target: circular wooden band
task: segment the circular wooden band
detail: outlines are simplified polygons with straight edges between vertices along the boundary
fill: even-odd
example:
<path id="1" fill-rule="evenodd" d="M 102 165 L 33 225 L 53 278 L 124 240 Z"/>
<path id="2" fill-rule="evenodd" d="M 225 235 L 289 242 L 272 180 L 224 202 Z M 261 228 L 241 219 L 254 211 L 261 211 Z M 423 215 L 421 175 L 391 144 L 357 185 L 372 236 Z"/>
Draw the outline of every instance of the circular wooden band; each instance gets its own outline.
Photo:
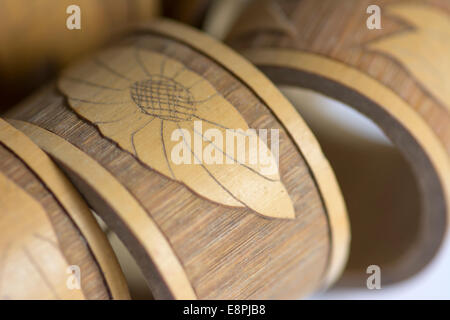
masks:
<path id="1" fill-rule="evenodd" d="M 0 141 L 19 157 L 24 160 L 31 169 L 44 183 L 51 191 L 72 219 L 84 236 L 104 275 L 109 290 L 113 299 L 129 299 L 128 287 L 117 260 L 103 232 L 98 225 L 86 204 L 70 182 L 49 157 L 23 133 L 17 130 L 9 124 L 0 119 Z"/>
<path id="2" fill-rule="evenodd" d="M 210 37 L 193 29 L 182 26 L 174 22 L 166 20 L 158 20 L 153 22 L 139 25 L 143 30 L 150 31 L 167 36 L 194 48 L 216 61 L 241 80 L 263 101 L 270 107 L 275 106 L 271 111 L 285 127 L 305 159 L 320 190 L 326 209 L 330 226 L 331 242 L 331 250 L 328 267 L 324 280 L 324 285 L 329 286 L 339 277 L 347 260 L 350 238 L 350 229 L 344 201 L 334 174 L 327 160 L 321 151 L 320 145 L 301 117 L 287 100 L 266 76 L 233 50 Z"/>
<path id="3" fill-rule="evenodd" d="M 438 174 L 443 188 L 446 201 L 448 208 L 450 200 L 450 159 L 442 143 L 424 120 L 405 102 L 396 94 L 372 78 L 357 70 L 345 64 L 314 54 L 297 50 L 279 49 L 247 49 L 242 53 L 250 60 L 260 66 L 273 66 L 287 68 L 305 72 L 313 73 L 330 80 L 341 83 L 372 100 L 377 101 L 379 106 L 387 113 L 397 120 L 414 138 L 429 157 Z"/>
<path id="4" fill-rule="evenodd" d="M 11 110 L 10 117 L 25 122 L 13 122 L 14 126 L 25 131 L 56 160 L 88 202 L 127 246 L 140 267 L 155 297 L 160 298 L 293 297 L 310 292 L 336 276 L 344 264 L 348 242 L 346 211 L 334 176 L 315 139 L 300 117 L 271 82 L 241 57 L 204 36 L 181 25 L 158 21 L 156 29 L 144 26 L 132 31 L 121 46 L 100 52 L 97 57 L 67 70 L 58 82 L 59 93 L 53 86 L 42 92 L 42 97 Z M 168 159 L 167 152 L 174 141 L 170 134 L 179 126 L 176 120 L 182 120 L 195 127 L 191 118 L 176 105 L 177 116 L 163 113 L 166 107 L 154 108 L 139 101 L 136 89 L 160 81 L 163 75 L 169 77 L 171 85 L 184 85 L 196 100 L 195 116 L 212 124 L 223 134 L 226 128 L 276 128 L 281 132 L 279 173 L 270 177 L 237 163 L 208 169 L 206 162 L 200 166 L 185 166 Z M 162 98 L 147 93 L 139 98 Z M 220 57 L 219 50 L 227 57 Z M 330 224 L 330 210 L 333 216 Z"/>
<path id="5" fill-rule="evenodd" d="M 360 110 L 374 120 L 402 151 L 415 170 L 415 174 L 426 183 L 436 180 L 435 188 L 421 189 L 428 199 L 428 208 L 432 208 L 433 214 L 423 216 L 421 224 L 421 237 L 433 235 L 437 238 L 432 241 L 432 255 L 436 251 L 445 235 L 445 225 L 450 223 L 449 211 L 450 203 L 450 161 L 444 145 L 428 123 L 396 93 L 366 74 L 352 67 L 345 64 L 320 55 L 298 50 L 274 48 L 243 49 L 243 54 L 250 60 L 271 76 L 272 80 L 280 84 L 293 84 L 312 89 L 331 97 L 345 102 Z M 363 107 L 364 103 L 359 99 L 354 98 L 355 95 L 361 96 L 372 104 L 376 103 L 376 107 Z M 409 150 L 405 141 L 405 133 L 411 143 L 419 146 L 413 151 Z M 422 246 L 424 251 L 430 251 L 430 241 L 423 241 Z M 288 80 L 283 76 L 291 71 L 299 73 Z M 422 259 L 421 264 L 427 263 L 429 259 Z M 343 93 L 345 89 L 349 89 L 353 93 Z M 426 156 L 423 161 L 421 154 Z M 431 164 L 426 166 L 427 160 Z"/>
<path id="6" fill-rule="evenodd" d="M 27 135 L 44 150 L 65 167 L 70 168 L 77 168 L 77 174 L 93 188 L 104 199 L 108 199 L 109 204 L 116 213 L 121 215 L 121 219 L 129 230 L 133 225 L 133 232 L 140 244 L 150 256 L 168 289 L 175 299 L 197 299 L 196 295 L 180 262 L 177 258 L 167 240 L 154 221 L 150 219 L 145 211 L 134 197 L 104 168 L 100 164 L 83 152 L 59 136 L 35 125 L 17 120 L 8 120 Z"/>

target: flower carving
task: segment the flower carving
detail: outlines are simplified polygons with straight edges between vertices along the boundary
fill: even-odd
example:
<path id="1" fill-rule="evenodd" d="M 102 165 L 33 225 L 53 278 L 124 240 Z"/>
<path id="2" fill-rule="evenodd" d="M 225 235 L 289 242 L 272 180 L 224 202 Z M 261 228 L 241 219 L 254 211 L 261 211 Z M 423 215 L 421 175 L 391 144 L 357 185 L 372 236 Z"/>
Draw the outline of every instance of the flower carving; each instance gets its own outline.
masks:
<path id="1" fill-rule="evenodd" d="M 178 61 L 160 53 L 135 46 L 121 46 L 106 51 L 67 70 L 59 80 L 59 88 L 68 98 L 69 104 L 76 113 L 96 125 L 104 136 L 115 142 L 123 149 L 129 152 L 144 164 L 163 175 L 181 183 L 197 194 L 213 202 L 228 206 L 249 208 L 263 216 L 277 218 L 295 218 L 295 213 L 292 202 L 280 178 L 278 168 L 268 173 L 263 169 L 265 165 L 276 166 L 276 159 L 267 147 L 269 164 L 255 163 L 241 161 L 213 139 L 204 133 L 211 129 L 226 136 L 226 130 L 234 130 L 239 134 L 248 136 L 255 135 L 259 146 L 267 144 L 255 133 L 249 132 L 247 123 L 238 111 L 207 80 Z M 189 139 L 200 139 L 211 152 L 223 155 L 228 161 L 221 163 L 207 163 L 200 161 L 203 151 L 193 146 Z M 180 163 L 172 159 L 172 152 L 180 142 L 173 139 L 173 132 L 178 132 L 183 146 L 190 152 L 194 159 L 193 163 Z M 245 146 L 247 155 L 256 152 L 254 145 L 247 143 Z M 195 122 L 201 122 L 201 130 L 197 128 Z"/>
<path id="2" fill-rule="evenodd" d="M 441 103 L 450 111 L 450 81 L 448 81 L 448 76 L 450 72 L 450 15 L 443 10 L 440 10 L 427 3 L 422 4 L 413 2 L 402 2 L 387 6 L 386 13 L 407 23 L 410 27 L 400 32 L 393 33 L 375 40 L 367 45 L 368 49 L 381 52 L 395 59 L 403 65 L 412 76 Z"/>

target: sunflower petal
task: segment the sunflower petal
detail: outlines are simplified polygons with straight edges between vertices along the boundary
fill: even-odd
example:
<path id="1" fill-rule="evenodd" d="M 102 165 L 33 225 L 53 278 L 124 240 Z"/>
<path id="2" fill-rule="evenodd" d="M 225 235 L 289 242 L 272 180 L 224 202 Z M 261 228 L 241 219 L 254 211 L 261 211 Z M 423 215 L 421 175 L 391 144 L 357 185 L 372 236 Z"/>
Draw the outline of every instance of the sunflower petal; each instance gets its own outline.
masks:
<path id="1" fill-rule="evenodd" d="M 177 180 L 184 183 L 185 185 L 198 194 L 208 199 L 225 205 L 242 207 L 244 205 L 224 188 L 224 187 L 217 183 L 216 179 L 208 171 L 203 165 L 194 163 L 199 154 L 195 154 L 192 142 L 193 136 L 190 132 L 179 133 L 180 131 L 176 124 L 168 122 L 164 132 L 164 138 L 166 149 L 173 173 L 176 179 Z M 190 161 L 189 163 L 184 162 L 180 163 L 174 159 L 177 155 L 172 153 L 176 150 L 176 145 L 183 147 L 185 155 L 189 157 Z M 177 139 L 173 139 L 172 134 L 176 133 Z"/>
<path id="2" fill-rule="evenodd" d="M 122 47 L 113 48 L 102 52 L 95 61 L 98 65 L 110 73 L 110 77 L 120 78 L 124 80 L 128 80 L 129 84 L 148 78 L 147 71 L 143 68 L 137 55 L 137 47 L 132 47 L 124 46 Z"/>
<path id="3" fill-rule="evenodd" d="M 133 82 L 128 79 L 128 73 L 115 65 L 116 55 L 122 57 L 128 57 L 132 51 L 129 47 L 128 49 L 112 49 L 98 55 L 93 59 L 86 61 L 66 70 L 58 82 L 58 86 L 61 91 L 68 96 L 70 104 L 79 114 L 94 123 L 101 122 L 101 123 L 117 121 L 136 111 L 137 107 L 131 98 L 129 89 Z M 139 66 L 134 63 L 135 68 L 129 68 L 129 73 Z"/>
<path id="4" fill-rule="evenodd" d="M 87 83 L 91 83 L 93 88 L 102 88 L 106 90 L 120 90 L 129 88 L 135 82 L 147 78 L 147 73 L 140 63 L 137 53 L 137 48 L 131 47 L 117 47 L 103 51 L 92 58 L 80 62 L 64 71 L 63 77 L 81 80 Z"/>
<path id="5" fill-rule="evenodd" d="M 402 2 L 388 7 L 388 14 L 401 20 L 414 27 L 404 31 L 395 33 L 379 38 L 368 44 L 369 49 L 383 53 L 393 58 L 403 65 L 412 75 L 416 79 L 450 111 L 450 81 L 448 81 L 448 75 L 450 72 L 450 22 L 449 15 L 436 8 L 425 4 L 421 5 L 415 3 Z"/>
<path id="6" fill-rule="evenodd" d="M 246 206 L 263 215 L 278 218 L 295 218 L 295 212 L 290 198 L 280 178 L 277 164 L 274 156 L 267 147 L 264 141 L 252 130 L 247 131 L 248 127 L 244 127 L 236 136 L 229 135 L 235 139 L 234 147 L 230 148 L 230 143 L 226 137 L 230 131 L 206 122 L 201 122 L 201 129 L 196 125 L 187 122 L 180 126 L 203 140 L 202 155 L 203 167 L 213 176 L 217 183 L 236 199 Z M 220 154 L 222 162 L 218 164 L 208 161 L 207 157 L 209 153 Z M 223 140 L 218 142 L 212 137 L 207 134 L 212 130 L 216 131 Z M 238 152 L 238 139 L 242 139 L 244 148 Z M 249 159 L 253 156 L 253 161 Z M 188 182 L 183 182 L 189 186 Z"/>
<path id="7" fill-rule="evenodd" d="M 154 120 L 149 123 L 141 130 L 134 135 L 133 141 L 136 151 L 137 157 L 153 169 L 170 178 L 174 178 L 169 160 L 166 152 L 163 132 L 165 124 L 160 118 L 154 118 Z"/>
<path id="8" fill-rule="evenodd" d="M 86 69 L 86 65 L 82 64 L 80 68 L 72 68 L 65 71 L 58 84 L 60 90 L 71 98 L 75 103 L 80 102 L 89 102 L 95 104 L 121 104 L 126 101 L 130 101 L 129 96 L 129 80 L 125 81 L 122 79 L 115 79 L 111 77 L 110 75 L 106 76 L 103 75 L 103 69 L 88 61 L 87 66 L 91 69 Z M 106 80 L 104 79 L 114 79 L 113 81 Z M 83 76 L 84 73 L 90 76 Z"/>
<path id="9" fill-rule="evenodd" d="M 98 55 L 92 59 L 82 61 L 65 70 L 62 75 L 62 79 L 67 78 L 76 79 L 93 84 L 91 89 L 102 88 L 109 88 L 113 90 L 118 90 L 126 88 L 130 86 L 131 80 L 127 79 L 126 77 L 122 76 L 109 67 L 105 62 L 101 60 L 99 55 Z"/>
<path id="10" fill-rule="evenodd" d="M 159 53 L 150 51 L 144 49 L 136 48 L 137 52 L 137 56 L 138 60 L 141 65 L 146 71 L 148 75 L 158 75 L 163 76 L 169 78 L 173 78 L 180 74 L 186 68 L 183 64 L 168 57 Z"/>
<path id="11" fill-rule="evenodd" d="M 196 120 L 203 120 L 201 121 L 223 128 L 248 130 L 248 126 L 245 120 L 235 108 L 225 99 L 220 95 L 216 95 L 209 100 L 208 100 L 196 105 L 196 111 L 195 116 Z M 230 112 L 233 113 L 231 117 Z"/>
<path id="12" fill-rule="evenodd" d="M 244 153 L 246 156 L 246 166 L 248 166 L 270 179 L 276 180 L 280 180 L 278 169 L 275 170 L 276 162 L 274 156 L 265 143 L 260 138 L 259 133 L 267 138 L 270 132 L 258 132 L 257 130 L 250 130 L 246 122 L 240 113 L 223 97 L 218 95 L 207 102 L 198 107 L 195 114 L 195 120 L 201 120 L 203 133 L 210 129 L 219 129 L 224 137 L 233 134 L 237 136 L 234 138 L 236 147 L 233 150 L 233 154 L 237 155 L 238 151 L 236 150 L 238 138 L 245 139 L 245 148 Z M 252 161 L 247 158 L 251 155 L 255 156 L 257 161 Z M 260 156 L 262 151 L 266 157 L 262 158 Z M 194 131 L 193 123 L 187 125 L 191 126 Z M 229 153 L 225 153 L 225 156 L 230 157 Z M 232 160 L 237 160 L 235 156 Z"/>
<path id="13" fill-rule="evenodd" d="M 121 148 L 135 155 L 136 155 L 136 149 L 133 141 L 134 137 L 150 123 L 155 119 L 136 110 L 134 113 L 128 114 L 122 119 L 115 121 L 97 124 L 102 134 L 116 142 Z"/>
<path id="14" fill-rule="evenodd" d="M 125 101 L 129 101 L 128 96 L 128 87 L 124 90 L 120 89 L 112 89 L 112 87 L 104 87 L 96 83 L 87 81 L 76 77 L 65 76 L 65 77 L 61 79 L 59 84 L 60 88 L 63 92 L 70 90 L 72 99 L 82 101 L 89 101 L 93 103 L 102 104 L 112 104 L 114 103 L 119 104 Z"/>
<path id="15" fill-rule="evenodd" d="M 69 102 L 77 113 L 83 117 L 96 124 L 109 123 L 116 123 L 126 118 L 135 114 L 139 111 L 135 106 L 131 105 L 131 102 L 127 103 L 119 104 L 104 104 L 96 102 L 81 101 L 76 98 L 69 98 Z"/>
<path id="16" fill-rule="evenodd" d="M 130 152 L 145 164 L 169 178 L 179 181 L 198 194 L 214 202 L 230 206 L 247 207 L 265 216 L 279 218 L 295 218 L 295 213 L 291 200 L 284 186 L 280 180 L 276 159 L 268 149 L 265 142 L 257 136 L 255 131 L 250 131 L 244 117 L 205 79 L 188 69 L 178 61 L 158 53 L 135 47 L 121 47 L 107 51 L 98 56 L 95 68 L 88 70 L 89 62 L 78 69 L 69 70 L 59 83 L 61 89 L 69 98 L 69 103 L 78 114 L 97 124 L 102 134 L 116 142 L 122 148 Z M 237 137 L 244 139 L 243 150 L 237 150 L 237 146 L 224 150 L 224 140 L 221 145 L 209 139 L 206 130 L 213 130 L 223 139 L 227 138 L 228 128 L 237 131 Z M 204 152 L 222 157 L 222 162 L 203 161 Z M 201 121 L 204 130 L 197 130 L 193 121 Z M 192 141 L 199 139 L 205 145 L 199 147 Z M 100 77 L 104 75 L 109 72 L 108 80 L 101 82 Z M 126 84 L 129 89 L 119 90 L 120 85 Z M 82 81 L 74 81 L 69 77 L 78 77 Z"/>
<path id="17" fill-rule="evenodd" d="M 258 174 L 249 170 L 243 166 L 238 164 L 228 165 L 204 164 L 204 166 L 211 174 L 219 184 L 247 207 L 264 216 L 275 218 L 295 218 L 295 211 L 288 193 L 281 181 L 277 180 L 269 180 Z"/>

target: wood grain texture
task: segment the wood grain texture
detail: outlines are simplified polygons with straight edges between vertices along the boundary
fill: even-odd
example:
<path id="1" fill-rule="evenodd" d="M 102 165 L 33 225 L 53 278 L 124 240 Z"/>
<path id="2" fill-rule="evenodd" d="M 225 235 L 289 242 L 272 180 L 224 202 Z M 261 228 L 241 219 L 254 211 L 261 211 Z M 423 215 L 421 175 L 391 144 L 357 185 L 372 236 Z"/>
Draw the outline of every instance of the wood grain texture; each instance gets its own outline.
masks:
<path id="1" fill-rule="evenodd" d="M 9 120 L 28 135 L 61 165 L 95 210 L 118 235 L 137 260 L 156 298 L 292 298 L 309 293 L 336 277 L 345 259 L 349 235 L 343 202 L 333 174 L 314 137 L 292 107 L 267 79 L 243 59 L 224 46 L 194 30 L 166 21 L 160 21 L 140 28 L 114 47 L 120 51 L 111 49 L 68 70 L 60 79 L 59 86 L 67 97 L 51 85 L 8 113 Z M 248 205 L 251 197 L 245 198 L 243 186 L 250 186 L 248 192 L 257 192 L 249 181 L 260 178 L 257 169 L 250 170 L 254 176 L 218 166 L 213 176 L 217 181 L 227 183 L 224 172 L 235 185 L 231 187 L 221 186 L 242 203 L 227 203 L 206 189 L 218 187 L 202 178 L 203 173 L 193 164 L 182 169 L 191 177 L 177 180 L 163 164 L 157 142 L 151 143 L 156 131 L 150 129 L 140 138 L 142 145 L 135 149 L 127 147 L 136 124 L 144 118 L 179 124 L 184 128 L 192 122 L 191 117 L 177 116 L 180 106 L 172 104 L 172 114 L 135 100 L 137 84 L 150 87 L 161 82 L 161 74 L 175 78 L 185 86 L 198 80 L 205 83 L 194 89 L 196 111 L 200 112 L 201 102 L 212 95 L 220 96 L 214 103 L 205 103 L 204 116 L 234 127 L 279 129 L 280 143 L 279 177 L 293 207 L 295 218 L 285 219 L 262 213 L 271 202 L 261 200 L 262 209 Z M 129 124 L 119 116 L 131 113 L 109 109 L 117 97 L 127 98 L 122 108 L 144 109 L 139 118 L 131 118 Z M 93 83 L 98 87 L 129 88 L 127 95 L 105 94 L 103 90 L 93 90 Z M 123 122 L 108 131 L 98 117 L 106 117 L 108 121 Z M 79 77 L 78 85 L 68 84 L 67 75 Z M 171 96 L 171 91 L 161 91 L 149 97 L 162 99 L 161 92 Z M 272 113 L 274 103 L 279 104 L 284 112 Z M 103 66 L 97 70 L 89 67 L 92 60 Z M 81 81 L 91 83 L 82 89 Z M 132 57 L 124 48 L 132 48 Z M 135 79 L 139 72 L 144 73 L 141 78 Z M 97 112 L 89 113 L 91 106 Z M 273 193 L 265 195 L 272 200 Z"/>
<path id="2" fill-rule="evenodd" d="M 358 243 L 352 250 L 347 271 L 347 283 L 360 284 L 368 265 L 381 261 L 385 283 L 405 279 L 423 268 L 435 255 L 445 234 L 449 220 L 450 178 L 449 160 L 450 144 L 450 115 L 448 107 L 448 86 L 450 82 L 447 71 L 449 52 L 448 42 L 450 9 L 448 2 L 435 0 L 425 1 L 287 1 L 255 2 L 244 11 L 229 34 L 228 42 L 254 62 L 277 84 L 308 88 L 348 104 L 375 121 L 402 153 L 414 172 L 420 189 L 421 212 L 418 222 L 405 225 L 419 225 L 421 229 L 409 228 L 396 223 L 397 228 L 389 228 L 390 220 L 386 219 L 382 232 L 389 232 L 388 240 L 402 237 L 413 239 L 402 246 L 392 246 L 386 241 L 371 241 L 366 236 L 374 233 L 362 231 L 373 226 L 360 224 L 353 225 L 354 229 L 360 228 L 354 241 Z M 380 5 L 382 13 L 382 30 L 370 30 L 366 27 L 367 7 L 372 4 Z M 349 202 L 356 195 L 347 190 L 342 191 Z M 361 215 L 365 212 L 350 212 L 350 216 Z M 362 219 L 351 218 L 352 223 Z"/>
<path id="3" fill-rule="evenodd" d="M 135 45 L 115 48 L 105 52 L 92 60 L 75 66 L 64 73 L 57 85 L 68 98 L 70 106 L 77 114 L 98 126 L 100 132 L 147 165 L 167 177 L 182 183 L 206 199 L 225 205 L 237 207 L 247 207 L 263 215 L 276 218 L 295 218 L 294 208 L 279 176 L 275 157 L 256 131 L 249 131 L 248 125 L 235 108 L 214 89 L 209 83 L 177 61 L 153 51 L 142 49 Z M 231 139 L 236 140 L 240 137 L 249 141 L 240 151 L 236 141 L 231 149 L 219 136 L 226 137 L 231 130 L 237 135 Z M 249 157 L 265 151 L 261 148 L 267 148 L 266 164 L 261 157 L 255 157 L 254 161 L 250 161 Z M 120 70 L 112 82 L 107 76 L 111 69 Z M 199 140 L 209 145 L 209 152 L 194 142 Z M 213 133 L 209 136 L 207 130 Z"/>
<path id="4" fill-rule="evenodd" d="M 3 258 L 0 264 L 2 282 L 1 299 L 125 299 L 129 297 L 127 287 L 120 269 L 107 240 L 86 205 L 70 184 L 67 179 L 44 153 L 25 136 L 2 120 L 0 120 L 0 127 L 2 190 L 1 202 L 2 254 Z M 73 264 L 80 268 L 80 289 L 68 289 L 67 284 L 70 274 L 67 270 Z"/>

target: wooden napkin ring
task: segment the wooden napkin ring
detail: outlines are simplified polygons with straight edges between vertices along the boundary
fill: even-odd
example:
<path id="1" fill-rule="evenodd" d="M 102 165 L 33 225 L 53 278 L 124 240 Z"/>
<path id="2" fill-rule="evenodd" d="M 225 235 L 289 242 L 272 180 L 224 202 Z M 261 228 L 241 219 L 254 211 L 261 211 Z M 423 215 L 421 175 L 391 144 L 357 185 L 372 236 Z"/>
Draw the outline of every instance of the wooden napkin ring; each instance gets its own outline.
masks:
<path id="1" fill-rule="evenodd" d="M 355 276 L 356 283 L 363 285 L 368 264 L 380 264 L 374 258 L 374 251 L 382 255 L 384 251 L 397 250 L 396 258 L 388 264 L 382 266 L 384 283 L 402 280 L 421 270 L 436 254 L 448 228 L 450 195 L 450 71 L 449 67 L 450 9 L 448 1 L 437 0 L 423 1 L 382 1 L 360 0 L 337 1 L 331 0 L 269 1 L 255 1 L 243 11 L 229 34 L 227 42 L 253 62 L 276 84 L 294 86 L 310 89 L 342 102 L 366 115 L 378 125 L 402 153 L 414 172 L 420 192 L 421 212 L 415 231 L 406 230 L 399 222 L 395 227 L 390 225 L 397 217 L 387 218 L 378 232 L 357 231 L 363 236 L 354 239 L 362 250 L 351 251 L 349 277 Z M 367 22 L 376 4 L 381 10 L 381 29 L 367 28 Z M 389 229 L 390 237 L 378 237 L 379 241 L 368 240 L 364 234 L 381 234 Z M 388 242 L 387 239 L 397 238 L 401 240 L 406 237 L 411 240 L 398 249 L 398 241 Z M 374 228 L 373 224 L 354 224 L 351 218 L 353 228 Z M 360 265 L 357 261 L 366 261 L 366 265 Z M 364 212 L 349 213 L 361 216 Z"/>
<path id="2" fill-rule="evenodd" d="M 126 283 L 118 263 L 106 237 L 98 225 L 88 207 L 65 176 L 47 155 L 22 133 L 0 119 L 0 261 L 0 299 L 128 299 L 129 295 Z"/>
<path id="3" fill-rule="evenodd" d="M 333 173 L 316 140 L 301 118 L 283 96 L 261 73 L 233 51 L 198 31 L 169 21 L 159 21 L 140 27 L 122 42 L 68 69 L 58 80 L 58 91 L 51 85 L 8 114 L 11 123 L 25 133 L 56 160 L 68 174 L 92 207 L 118 235 L 137 260 L 156 298 L 196 299 L 265 298 L 298 297 L 330 283 L 338 276 L 346 259 L 349 237 L 345 206 Z M 207 129 L 224 136 L 229 132 L 247 132 L 243 138 L 253 137 L 248 128 L 276 131 L 279 138 L 279 165 L 271 172 L 265 172 L 259 165 L 249 165 L 237 155 L 206 136 Z M 218 164 L 200 160 L 207 146 L 224 161 Z M 172 156 L 182 141 L 186 151 L 187 160 L 181 163 Z M 259 135 L 255 140 L 261 148 L 277 138 L 271 135 L 265 143 Z M 205 149 L 196 150 L 195 137 L 205 143 Z M 272 152 L 268 159 L 271 164 L 276 157 Z M 250 151 L 249 142 L 244 149 Z"/>

